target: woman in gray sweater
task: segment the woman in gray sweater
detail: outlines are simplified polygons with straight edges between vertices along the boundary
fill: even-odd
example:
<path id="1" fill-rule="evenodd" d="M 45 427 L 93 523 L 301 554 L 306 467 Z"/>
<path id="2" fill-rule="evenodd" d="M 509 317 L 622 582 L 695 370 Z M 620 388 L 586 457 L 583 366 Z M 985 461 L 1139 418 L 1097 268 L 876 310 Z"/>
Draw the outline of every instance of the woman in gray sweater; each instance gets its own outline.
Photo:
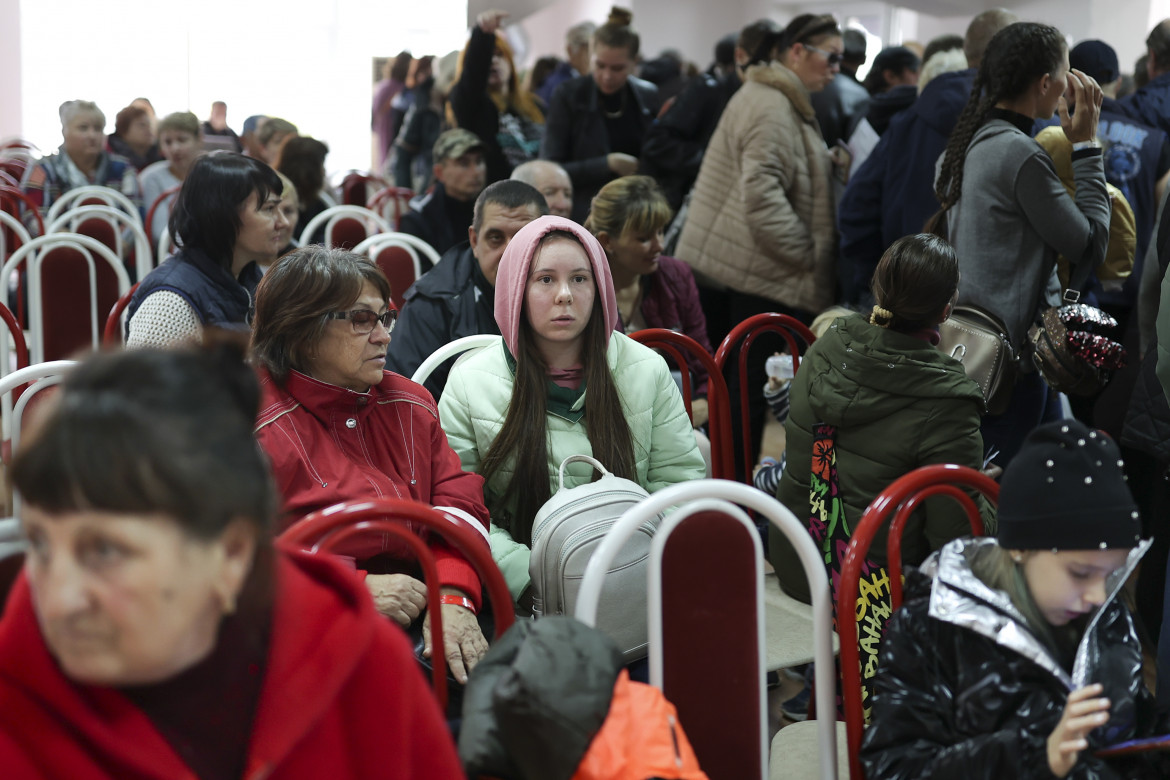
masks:
<path id="1" fill-rule="evenodd" d="M 1025 344 L 1027 330 L 1044 306 L 1058 303 L 1054 268 L 1058 254 L 1071 260 L 1070 287 L 1079 288 L 1106 253 L 1110 214 L 1100 148 L 1095 139 L 1102 93 L 1094 79 L 1069 67 L 1067 46 L 1061 32 L 1047 25 L 1019 22 L 1000 31 L 989 43 L 969 100 L 952 133 L 940 167 L 935 191 L 943 208 L 935 223 L 945 218 L 946 231 L 958 255 L 961 275 L 958 304 L 977 306 L 1000 318 L 1017 353 Z M 1019 375 L 1008 409 L 1001 415 L 985 415 L 981 426 L 985 444 L 1000 449 L 999 464 L 1006 467 L 1029 431 L 1041 421 L 1048 392 L 1044 381 L 1033 371 Z M 1058 110 L 1062 127 L 1072 145 L 1076 197 L 1068 196 L 1048 155 L 1031 137 L 1033 121 L 1052 117 Z M 1022 360 L 1021 367 L 1028 371 L 1031 360 Z"/>

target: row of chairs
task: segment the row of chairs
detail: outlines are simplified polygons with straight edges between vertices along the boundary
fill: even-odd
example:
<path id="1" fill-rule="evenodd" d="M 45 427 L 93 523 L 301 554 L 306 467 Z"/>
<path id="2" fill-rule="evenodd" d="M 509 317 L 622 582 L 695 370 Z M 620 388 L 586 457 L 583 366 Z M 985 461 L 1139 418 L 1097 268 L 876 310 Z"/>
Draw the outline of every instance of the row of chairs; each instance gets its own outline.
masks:
<path id="1" fill-rule="evenodd" d="M 958 466 L 931 466 L 906 475 L 877 497 L 861 518 L 846 554 L 837 612 L 845 718 L 844 728 L 833 722 L 835 687 L 831 592 L 822 557 L 801 521 L 773 498 L 743 484 L 720 479 L 695 481 L 658 492 L 623 516 L 597 550 L 583 579 L 577 617 L 592 624 L 608 562 L 632 531 L 667 507 L 676 507 L 654 538 L 650 579 L 651 679 L 675 704 L 702 764 L 712 779 L 768 777 L 764 674 L 772 667 L 769 649 L 769 605 L 758 532 L 741 507 L 757 512 L 781 529 L 798 551 L 812 594 L 809 659 L 816 662 L 816 719 L 783 728 L 772 742 L 770 777 L 864 778 L 857 756 L 863 730 L 857 623 L 854 610 L 862 564 L 875 534 L 891 517 L 888 548 L 892 607 L 902 603 L 900 537 L 909 515 L 927 498 L 943 494 L 961 502 L 971 521 L 973 534 L 982 534 L 977 508 L 962 488 L 976 489 L 995 501 L 999 486 L 981 473 Z M 453 542 L 478 569 L 497 616 L 497 636 L 511 624 L 510 599 L 498 570 L 484 550 L 480 536 L 428 508 L 406 502 L 375 501 L 321 511 L 286 531 L 285 541 L 324 551 L 333 550 L 355 534 L 388 532 L 399 521 L 432 522 L 455 527 Z M 15 405 L 3 408 L 14 452 L 19 443 L 21 417 L 41 391 L 58 383 L 74 363 L 55 361 L 29 366 L 0 379 L 0 395 L 7 399 L 26 386 Z M 16 550 L 15 523 L 0 520 L 0 556 Z M 445 702 L 445 672 L 434 670 L 437 695 Z M 425 572 L 429 553 L 421 543 L 415 545 Z M 19 496 L 13 500 L 14 515 L 19 516 Z"/>

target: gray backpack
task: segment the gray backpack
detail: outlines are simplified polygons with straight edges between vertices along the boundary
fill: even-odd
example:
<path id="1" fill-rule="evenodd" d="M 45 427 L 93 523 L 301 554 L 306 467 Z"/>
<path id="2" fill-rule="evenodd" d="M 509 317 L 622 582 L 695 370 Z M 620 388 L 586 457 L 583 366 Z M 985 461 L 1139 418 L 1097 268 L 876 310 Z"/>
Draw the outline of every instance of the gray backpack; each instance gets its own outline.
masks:
<path id="1" fill-rule="evenodd" d="M 574 615 L 582 578 L 591 555 L 609 529 L 626 510 L 648 497 L 648 493 L 635 482 L 614 476 L 591 456 L 571 455 L 562 462 L 559 472 L 559 489 L 534 517 L 529 571 L 533 590 L 533 610 L 536 617 L 544 615 Z M 645 524 L 622 548 L 606 575 L 599 604 L 596 627 L 616 641 L 627 662 L 645 657 L 647 652 L 647 567 L 651 540 L 661 516 Z M 586 462 L 603 475 L 597 481 L 570 488 L 564 487 L 565 467 L 572 462 Z"/>

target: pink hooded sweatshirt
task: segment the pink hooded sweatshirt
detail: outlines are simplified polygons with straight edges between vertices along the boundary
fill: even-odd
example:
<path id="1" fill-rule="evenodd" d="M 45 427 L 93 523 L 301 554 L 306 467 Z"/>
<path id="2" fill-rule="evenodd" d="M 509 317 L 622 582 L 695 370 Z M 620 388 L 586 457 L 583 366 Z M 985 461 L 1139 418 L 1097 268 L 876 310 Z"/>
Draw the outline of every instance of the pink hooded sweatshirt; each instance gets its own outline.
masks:
<path id="1" fill-rule="evenodd" d="M 561 231 L 572 233 L 583 245 L 593 270 L 598 293 L 596 301 L 600 301 L 607 334 L 611 334 L 619 322 L 617 303 L 609 265 L 603 249 L 594 236 L 578 224 L 565 218 L 554 216 L 543 216 L 529 223 L 516 233 L 505 250 L 499 265 L 495 284 L 494 315 L 507 348 L 513 356 L 517 355 L 519 330 L 530 268 L 541 239 L 550 232 Z"/>

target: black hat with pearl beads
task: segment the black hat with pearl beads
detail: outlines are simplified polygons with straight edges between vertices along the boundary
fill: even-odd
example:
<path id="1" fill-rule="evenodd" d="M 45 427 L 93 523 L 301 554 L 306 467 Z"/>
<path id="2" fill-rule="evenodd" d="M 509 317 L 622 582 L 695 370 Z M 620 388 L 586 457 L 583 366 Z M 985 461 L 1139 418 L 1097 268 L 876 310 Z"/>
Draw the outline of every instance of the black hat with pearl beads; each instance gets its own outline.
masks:
<path id="1" fill-rule="evenodd" d="M 1030 435 L 1003 475 L 999 497 L 997 540 L 1006 549 L 1078 550 L 1132 548 L 1141 541 L 1141 516 L 1126 483 L 1119 449 L 1110 437 L 1071 419 L 1038 426 Z"/>

